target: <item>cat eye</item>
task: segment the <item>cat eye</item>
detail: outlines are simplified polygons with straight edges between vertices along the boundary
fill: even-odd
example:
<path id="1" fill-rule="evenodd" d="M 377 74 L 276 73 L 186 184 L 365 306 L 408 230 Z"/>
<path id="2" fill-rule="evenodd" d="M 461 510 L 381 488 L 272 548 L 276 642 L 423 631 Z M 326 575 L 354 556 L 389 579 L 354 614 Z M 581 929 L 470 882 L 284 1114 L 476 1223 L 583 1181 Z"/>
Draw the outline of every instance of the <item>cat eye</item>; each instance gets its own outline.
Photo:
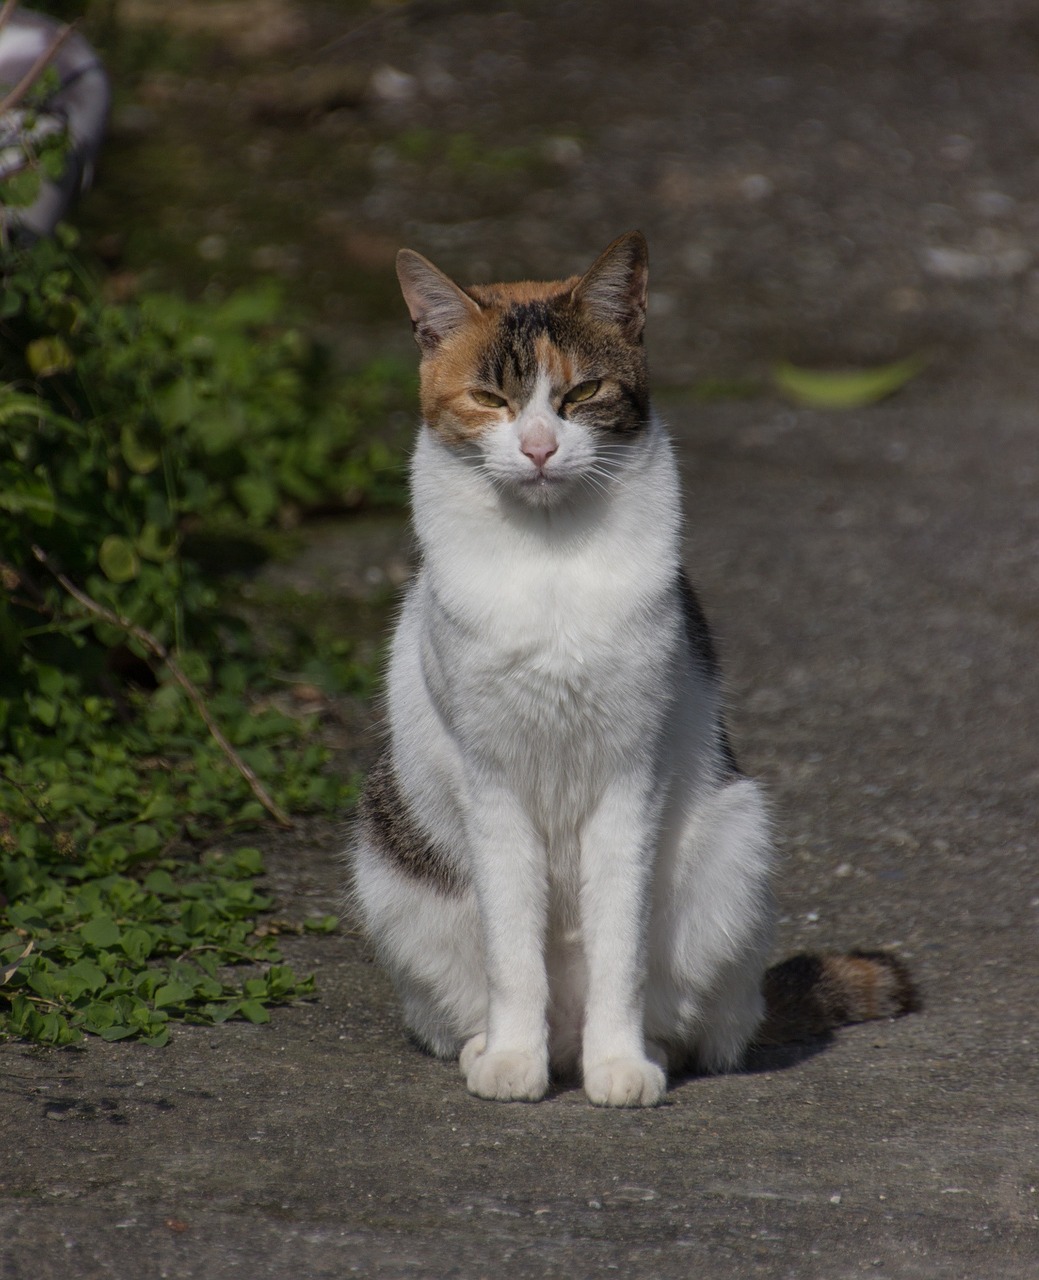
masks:
<path id="1" fill-rule="evenodd" d="M 470 393 L 473 399 L 479 404 L 484 407 L 498 409 L 506 407 L 507 403 L 506 399 L 499 395 L 480 389 L 473 389 Z"/>
<path id="2" fill-rule="evenodd" d="M 589 380 L 576 385 L 567 392 L 563 398 L 563 403 L 578 403 L 590 399 L 597 393 L 601 386 L 601 380 Z"/>

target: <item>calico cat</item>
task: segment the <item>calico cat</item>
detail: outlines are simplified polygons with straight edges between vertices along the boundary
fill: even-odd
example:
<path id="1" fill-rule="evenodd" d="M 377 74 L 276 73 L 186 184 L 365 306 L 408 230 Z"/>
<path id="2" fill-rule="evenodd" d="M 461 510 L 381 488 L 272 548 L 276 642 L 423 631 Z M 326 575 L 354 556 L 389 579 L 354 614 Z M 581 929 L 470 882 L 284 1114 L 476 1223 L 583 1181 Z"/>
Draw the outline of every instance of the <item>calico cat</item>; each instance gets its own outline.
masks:
<path id="1" fill-rule="evenodd" d="M 353 859 L 355 899 L 378 952 L 394 979 L 411 1033 L 435 1055 L 458 1058 L 470 1092 L 494 1100 L 537 1100 L 545 1094 L 552 1074 L 579 1074 L 592 1104 L 650 1106 L 664 1097 L 668 1068 L 732 1069 L 755 1036 L 773 1038 L 907 1010 L 915 1000 L 901 964 L 888 956 L 800 957 L 765 974 L 772 933 L 772 846 L 767 805 L 758 784 L 740 773 L 725 730 L 718 668 L 709 628 L 680 561 L 681 495 L 671 445 L 650 404 L 643 336 L 647 298 L 647 248 L 641 232 L 631 232 L 613 242 L 584 275 L 557 282 L 459 287 L 415 251 L 400 251 L 397 271 L 421 352 L 421 427 L 411 469 L 413 508 L 421 560 L 393 641 L 388 682 L 389 745 L 368 778 Z"/>

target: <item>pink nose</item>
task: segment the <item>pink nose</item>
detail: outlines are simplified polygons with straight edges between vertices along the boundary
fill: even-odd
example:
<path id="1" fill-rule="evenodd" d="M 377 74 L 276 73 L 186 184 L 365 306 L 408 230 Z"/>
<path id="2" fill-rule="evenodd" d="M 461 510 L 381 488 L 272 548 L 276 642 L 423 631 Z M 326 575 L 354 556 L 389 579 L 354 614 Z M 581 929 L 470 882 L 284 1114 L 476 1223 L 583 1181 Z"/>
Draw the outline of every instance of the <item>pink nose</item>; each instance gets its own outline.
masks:
<path id="1" fill-rule="evenodd" d="M 539 470 L 543 468 L 548 459 L 558 450 L 558 442 L 538 440 L 520 443 L 523 454 L 529 458 Z"/>

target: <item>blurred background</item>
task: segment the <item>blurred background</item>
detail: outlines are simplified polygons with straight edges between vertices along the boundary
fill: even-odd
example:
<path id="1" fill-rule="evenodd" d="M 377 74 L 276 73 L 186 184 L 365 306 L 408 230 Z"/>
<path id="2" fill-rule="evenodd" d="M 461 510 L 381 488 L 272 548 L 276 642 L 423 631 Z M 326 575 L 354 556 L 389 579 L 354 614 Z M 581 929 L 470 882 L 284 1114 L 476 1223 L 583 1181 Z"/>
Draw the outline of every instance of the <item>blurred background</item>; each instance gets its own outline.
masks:
<path id="1" fill-rule="evenodd" d="M 645 0 L 638 4 L 543 0 L 505 6 L 455 0 L 89 0 L 50 6 L 58 17 L 76 16 L 109 70 L 115 99 L 93 189 L 73 216 L 119 295 L 158 285 L 217 300 L 235 286 L 272 276 L 349 363 L 412 349 L 391 266 L 397 246 L 410 244 L 465 281 L 562 275 L 581 269 L 615 234 L 640 225 L 651 243 L 653 300 L 650 348 L 659 384 L 751 384 L 776 359 L 819 365 L 879 363 L 925 349 L 958 359 L 982 345 L 998 360 L 1007 340 L 1033 340 L 1039 328 L 1039 10 L 1024 0 L 858 0 L 837 6 L 821 0 Z"/>

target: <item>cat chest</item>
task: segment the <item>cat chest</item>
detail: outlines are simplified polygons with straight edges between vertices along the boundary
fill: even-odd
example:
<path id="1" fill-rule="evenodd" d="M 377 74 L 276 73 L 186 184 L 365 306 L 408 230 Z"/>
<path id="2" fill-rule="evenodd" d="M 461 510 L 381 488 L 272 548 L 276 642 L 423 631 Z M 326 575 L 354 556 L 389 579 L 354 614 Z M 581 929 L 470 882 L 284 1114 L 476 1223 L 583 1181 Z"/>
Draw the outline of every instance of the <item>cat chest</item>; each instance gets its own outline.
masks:
<path id="1" fill-rule="evenodd" d="M 646 628 L 638 619 L 589 620 L 571 615 L 548 617 L 529 607 L 524 613 L 498 614 L 467 634 L 441 635 L 438 647 L 445 700 L 452 710 L 452 718 L 468 742 L 491 741 L 499 748 L 539 756 L 552 751 L 558 759 L 576 760 L 600 753 L 606 743 L 619 750 L 656 729 L 666 704 L 673 645 L 669 627 Z"/>

